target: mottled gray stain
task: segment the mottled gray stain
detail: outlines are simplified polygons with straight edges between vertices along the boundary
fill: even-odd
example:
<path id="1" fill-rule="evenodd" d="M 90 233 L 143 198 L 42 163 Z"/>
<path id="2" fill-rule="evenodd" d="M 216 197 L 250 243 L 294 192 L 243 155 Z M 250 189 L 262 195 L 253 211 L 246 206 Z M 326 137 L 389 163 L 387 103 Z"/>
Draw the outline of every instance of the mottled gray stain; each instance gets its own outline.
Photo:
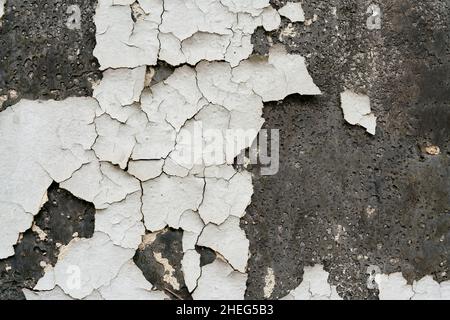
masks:
<path id="1" fill-rule="evenodd" d="M 98 62 L 93 56 L 93 50 L 95 46 L 95 25 L 93 21 L 97 0 L 73 0 L 69 2 L 58 0 L 7 0 L 0 30 L 0 95 L 5 95 L 11 90 L 15 90 L 19 96 L 4 104 L 3 108 L 15 102 L 20 98 L 37 99 L 54 99 L 59 100 L 72 96 L 88 96 L 92 94 L 91 82 L 100 78 L 101 74 L 98 70 Z M 65 25 L 72 15 L 66 11 L 70 5 L 78 5 L 81 12 L 81 29 L 70 29 Z"/>
<path id="2" fill-rule="evenodd" d="M 343 1 L 308 1 L 303 4 L 307 18 L 317 14 L 320 19 L 308 26 L 294 25 L 297 35 L 283 38 L 283 43 L 293 52 L 307 56 L 308 68 L 314 80 L 324 93 L 321 97 L 289 97 L 284 102 L 267 104 L 264 112 L 265 128 L 281 128 L 280 171 L 278 175 L 262 177 L 255 172 L 254 184 L 255 192 L 243 224 L 251 244 L 247 298 L 262 298 L 267 266 L 275 271 L 276 286 L 272 298 L 281 297 L 301 283 L 304 265 L 323 264 L 330 275 L 330 282 L 338 287 L 338 292 L 346 299 L 377 298 L 377 290 L 367 290 L 367 266 L 378 265 L 383 273 L 402 271 L 409 282 L 431 273 L 438 282 L 447 280 L 450 243 L 450 58 L 449 23 L 450 1 L 376 1 L 384 11 L 381 30 L 366 30 L 366 10 L 372 1 Z M 377 135 L 373 138 L 360 129 L 346 124 L 341 113 L 339 95 L 346 88 L 370 95 L 373 110 L 378 117 Z M 257 51 L 265 52 L 265 33 L 259 32 L 254 40 Z M 442 151 L 439 155 L 431 156 L 422 152 L 425 145 L 437 145 Z M 274 42 L 279 42 L 279 31 L 270 35 Z M 330 11 L 333 6 L 337 8 L 337 17 Z M 276 6 L 285 1 L 273 1 Z"/>
<path id="3" fill-rule="evenodd" d="M 23 237 L 15 247 L 15 256 L 0 261 L 0 300 L 15 299 L 25 299 L 21 289 L 24 288 L 32 289 L 36 285 L 38 280 L 44 275 L 44 269 L 42 263 L 55 266 L 61 245 L 67 245 L 77 233 L 79 238 L 91 238 L 94 232 L 95 220 L 95 209 L 93 205 L 77 198 L 65 190 L 61 189 L 54 183 L 48 188 L 48 202 L 44 204 L 40 212 L 35 218 L 35 225 L 41 229 L 46 235 L 46 239 L 42 240 L 36 232 L 29 230 L 23 234 Z"/>

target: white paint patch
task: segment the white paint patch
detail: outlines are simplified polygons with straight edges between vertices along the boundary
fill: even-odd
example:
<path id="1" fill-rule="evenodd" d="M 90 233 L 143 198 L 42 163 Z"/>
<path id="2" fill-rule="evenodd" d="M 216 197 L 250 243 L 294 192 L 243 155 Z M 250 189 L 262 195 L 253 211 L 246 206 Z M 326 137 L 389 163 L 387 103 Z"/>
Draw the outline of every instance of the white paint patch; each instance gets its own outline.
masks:
<path id="1" fill-rule="evenodd" d="M 269 0 L 240 1 L 236 0 L 207 1 L 199 0 L 98 0 L 95 18 L 97 44 L 94 51 L 103 72 L 103 79 L 94 86 L 93 99 L 77 98 L 59 102 L 31 102 L 24 100 L 0 114 L 0 136 L 5 137 L 0 147 L 0 179 L 11 184 L 0 193 L 0 258 L 11 256 L 19 234 L 31 227 L 33 216 L 38 212 L 49 186 L 53 180 L 77 197 L 93 203 L 97 211 L 94 237 L 90 239 L 75 239 L 62 249 L 54 268 L 46 267 L 46 272 L 36 288 L 46 292 L 26 293 L 29 298 L 55 297 L 83 299 L 166 298 L 162 293 L 156 293 L 130 260 L 138 246 L 144 246 L 154 240 L 154 235 L 145 235 L 142 217 L 148 231 L 158 231 L 168 227 L 183 229 L 183 270 L 187 285 L 195 298 L 220 299 L 243 299 L 246 288 L 246 269 L 249 252 L 249 243 L 239 223 L 250 203 L 253 192 L 251 173 L 237 172 L 232 165 L 236 156 L 252 144 L 264 122 L 262 116 L 263 102 L 280 100 L 291 94 L 321 94 L 306 69 L 305 59 L 298 55 L 290 55 L 280 46 L 272 47 L 268 57 L 250 57 L 253 50 L 251 36 L 260 25 L 267 31 L 276 30 L 282 22 L 279 13 L 270 6 Z M 178 68 L 164 81 L 150 85 L 154 73 L 147 71 L 149 66 L 155 66 L 159 58 Z M 200 269 L 199 257 L 195 250 L 196 244 L 210 247 L 224 257 Z M 155 252 L 155 258 L 166 268 L 165 280 L 176 289 L 180 286 L 174 275 L 175 270 L 161 254 Z M 70 27 L 79 28 L 75 18 Z"/>
<path id="2" fill-rule="evenodd" d="M 182 264 L 182 269 L 186 286 L 191 294 L 197 286 L 198 280 L 201 275 L 200 258 L 200 254 L 198 254 L 196 250 L 189 250 L 184 253 Z"/>
<path id="3" fill-rule="evenodd" d="M 336 287 L 331 285 L 328 283 L 329 273 L 325 271 L 321 265 L 316 265 L 313 267 L 305 267 L 304 270 L 303 280 L 301 284 L 294 290 L 289 293 L 286 297 L 282 298 L 282 300 L 342 300 L 339 296 L 336 290 Z"/>
<path id="4" fill-rule="evenodd" d="M 91 239 L 74 239 L 65 247 L 60 252 L 57 263 L 54 268 L 55 284 L 61 288 L 64 292 L 74 298 L 79 299 L 87 297 L 95 290 L 110 283 L 118 274 L 123 265 L 134 256 L 134 250 L 116 246 L 106 234 L 96 231 Z"/>
<path id="5" fill-rule="evenodd" d="M 171 177 L 164 174 L 158 178 L 142 183 L 144 193 L 143 198 L 143 210 L 145 225 L 148 230 L 153 231 L 157 231 L 169 226 L 176 229 L 179 228 L 180 219 L 183 213 L 188 210 L 196 211 L 200 205 L 203 198 L 204 180 L 193 176 L 185 177 L 187 178 Z"/>
<path id="6" fill-rule="evenodd" d="M 377 117 L 372 113 L 370 103 L 370 98 L 365 95 L 357 94 L 348 90 L 344 91 L 346 92 L 341 93 L 341 106 L 344 113 L 344 117 L 347 122 L 352 125 L 358 125 L 366 128 L 367 132 L 375 136 L 376 130 L 376 125 Z"/>
<path id="7" fill-rule="evenodd" d="M 205 184 L 206 182 L 203 201 L 199 209 L 199 213 L 203 221 L 207 224 L 211 222 L 217 225 L 224 223 L 230 216 L 241 218 L 245 214 L 245 210 L 250 203 L 253 193 L 253 189 L 251 175 L 249 172 L 241 172 L 236 174 L 229 180 L 213 178 L 205 178 Z"/>
<path id="8" fill-rule="evenodd" d="M 240 219 L 235 217 L 229 217 L 226 221 L 219 225 L 209 224 L 205 227 L 198 240 L 197 244 L 200 246 L 208 247 L 220 253 L 230 264 L 233 268 L 243 273 L 246 272 L 247 261 L 249 256 L 249 242 L 246 237 L 245 232 L 240 227 Z"/>
<path id="9" fill-rule="evenodd" d="M 380 300 L 450 300 L 450 281 L 446 281 L 439 284 L 439 283 L 434 280 L 432 276 L 426 276 L 418 281 L 414 281 L 412 285 L 408 285 L 406 279 L 404 279 L 401 273 L 395 273 L 389 275 L 379 274 L 375 276 L 375 280 L 378 286 L 380 292 L 379 296 Z"/>
<path id="10" fill-rule="evenodd" d="M 44 300 L 59 301 L 70 300 L 74 300 L 74 299 L 64 293 L 64 291 L 59 287 L 55 287 L 53 290 L 36 292 L 31 290 L 25 289 L 22 290 L 25 296 L 26 300 Z"/>
<path id="11" fill-rule="evenodd" d="M 96 36 L 97 40 L 97 44 L 94 50 L 94 54 L 98 59 L 102 70 L 110 68 L 134 68 L 146 65 L 155 65 L 157 61 L 159 48 L 158 29 L 161 22 L 161 16 L 163 9 L 163 4 L 162 0 L 141 0 L 137 2 L 142 6 L 141 10 L 135 7 L 133 11 L 128 2 L 123 3 L 111 0 L 99 0 L 98 3 L 94 20 L 97 32 Z M 132 16 L 134 10 L 140 12 L 135 22 L 133 21 Z"/>
<path id="12" fill-rule="evenodd" d="M 112 280 L 110 284 L 102 287 L 98 290 L 99 294 L 106 300 L 166 300 L 170 298 L 161 291 L 155 291 L 152 284 L 147 281 L 142 272 L 134 263 L 133 261 L 128 261 L 121 269 L 118 275 Z"/>
<path id="13" fill-rule="evenodd" d="M 195 300 L 243 300 L 245 295 L 246 287 L 247 275 L 234 270 L 225 262 L 218 258 L 214 262 L 203 267 L 200 279 L 198 281 L 198 286 L 192 295 Z"/>
<path id="14" fill-rule="evenodd" d="M 85 165 L 73 174 L 71 178 L 61 183 L 60 187 L 69 191 L 74 195 L 80 198 L 93 203 L 96 209 L 105 209 L 111 204 L 122 201 L 129 195 L 141 190 L 140 182 L 118 168 L 107 162 L 99 162 L 96 158 L 92 157 L 90 163 Z"/>
<path id="15" fill-rule="evenodd" d="M 112 204 L 105 209 L 101 210 L 97 210 L 95 217 L 95 231 L 99 231 L 108 234 L 115 245 L 136 250 L 141 242 L 146 230 L 142 221 L 143 218 L 141 210 L 141 192 L 139 191 L 127 196 L 123 201 Z"/>
<path id="16" fill-rule="evenodd" d="M 136 178 L 141 181 L 147 181 L 155 178 L 161 175 L 163 170 L 164 160 L 143 160 L 141 161 L 130 161 L 128 164 L 128 172 Z"/>
<path id="17" fill-rule="evenodd" d="M 305 17 L 303 9 L 301 3 L 297 2 L 288 2 L 287 4 L 280 9 L 278 11 L 280 15 L 285 17 L 289 19 L 290 21 L 295 22 L 301 22 L 305 21 Z"/>

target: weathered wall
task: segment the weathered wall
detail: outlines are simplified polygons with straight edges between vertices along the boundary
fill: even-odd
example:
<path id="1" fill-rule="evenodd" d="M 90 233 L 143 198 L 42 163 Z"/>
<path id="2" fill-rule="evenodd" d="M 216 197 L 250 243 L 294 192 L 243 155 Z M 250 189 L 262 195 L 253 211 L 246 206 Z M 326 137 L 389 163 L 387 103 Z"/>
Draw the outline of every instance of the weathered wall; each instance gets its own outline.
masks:
<path id="1" fill-rule="evenodd" d="M 176 46 L 162 57 L 163 37 L 159 33 L 159 61 L 155 63 L 118 59 L 113 66 L 110 59 L 120 52 L 111 44 L 110 57 L 98 48 L 108 48 L 108 42 L 99 40 L 109 29 L 97 30 L 94 16 L 98 2 L 77 0 L 67 3 L 62 1 L 6 0 L 0 31 L 0 91 L 4 136 L 0 141 L 5 148 L 0 165 L 5 168 L 17 150 L 14 140 L 28 147 L 37 137 L 10 133 L 5 127 L 20 130 L 28 125 L 24 117 L 7 127 L 9 107 L 28 108 L 25 98 L 46 105 L 49 98 L 60 101 L 48 119 L 65 122 L 64 115 L 57 116 L 56 108 L 82 107 L 83 102 L 67 98 L 95 97 L 104 114 L 91 109 L 80 124 L 97 135 L 83 138 L 84 147 L 72 172 L 56 174 L 43 164 L 49 175 L 48 199 L 34 217 L 34 228 L 22 230 L 13 255 L 0 261 L 0 299 L 23 299 L 23 288 L 28 298 L 68 298 L 59 287 L 74 298 L 137 298 L 135 290 L 121 297 L 115 290 L 127 276 L 137 282 L 148 281 L 146 298 L 198 299 L 217 280 L 233 298 L 268 299 L 291 298 L 318 298 L 371 299 L 385 298 L 390 291 L 402 292 L 406 298 L 449 297 L 448 271 L 450 224 L 450 29 L 450 1 L 387 0 L 374 2 L 363 0 L 302 1 L 305 21 L 292 22 L 284 16 L 273 32 L 265 23 L 249 34 L 255 56 L 267 56 L 270 49 L 280 45 L 293 57 L 305 56 L 307 69 L 322 94 L 304 89 L 308 84 L 308 75 L 303 75 L 303 87 L 284 99 L 263 99 L 264 129 L 280 129 L 279 171 L 273 175 L 263 176 L 258 165 L 234 166 L 232 178 L 217 178 L 230 172 L 220 171 L 199 178 L 198 167 L 187 171 L 167 167 L 166 158 L 160 168 L 132 169 L 136 126 L 121 111 L 130 105 L 142 107 L 151 121 L 155 121 L 146 108 L 149 92 L 168 79 L 179 66 L 168 61 Z M 35 288 L 41 277 L 51 278 L 50 271 L 67 252 L 72 262 L 78 260 L 77 249 L 116 251 L 99 233 L 106 234 L 120 251 L 121 259 L 110 286 L 95 284 L 92 294 L 44 283 Z M 375 136 L 345 121 L 341 107 L 341 94 L 345 89 L 368 96 L 377 125 Z M 91 180 L 96 170 L 102 174 L 98 185 L 110 180 L 125 190 L 124 196 L 99 198 L 86 195 L 97 181 Z M 214 208 L 239 203 L 239 208 L 248 200 L 247 171 L 251 172 L 254 192 L 249 207 L 223 218 L 209 214 Z M 176 212 L 178 202 L 191 202 L 197 195 L 201 200 L 192 207 L 181 204 L 184 209 L 199 211 L 201 216 L 180 212 L 179 221 L 149 213 L 154 208 Z M 194 53 L 205 51 L 210 43 L 198 40 L 181 66 L 201 72 Z M 369 6 L 375 3 L 381 8 L 380 27 L 368 28 Z M 132 22 L 157 18 L 132 4 Z M 206 233 L 207 219 L 221 225 L 187 246 L 187 237 Z M 75 12 L 66 12 L 69 5 L 78 5 L 81 11 L 80 29 L 70 18 Z M 112 135 L 119 140 L 112 151 L 97 147 Z M 221 247 L 217 239 L 236 245 L 236 255 Z M 199 117 L 199 108 L 180 123 L 180 128 Z M 213 191 L 206 189 L 213 178 L 233 187 L 215 186 Z M 115 158 L 127 143 L 133 146 L 126 158 Z M 128 69 L 137 71 L 133 74 L 113 79 L 113 73 Z M 322 288 L 305 297 L 302 285 Z M 224 122 L 218 111 L 208 119 L 209 123 Z M 175 176 L 177 184 L 164 183 L 160 175 Z M 108 167 L 82 171 L 94 163 L 108 163 Z M 281 9 L 287 1 L 271 0 L 272 8 Z M 156 149 L 174 142 L 168 139 L 149 146 Z M 253 109 L 236 119 L 248 119 L 259 113 Z M 385 275 L 403 273 L 392 287 L 385 286 L 395 282 Z M 220 59 L 211 55 L 200 60 L 229 60 L 226 54 Z M 190 265 L 183 270 L 183 257 L 189 256 Z M 119 227 L 108 226 L 110 213 Z M 1 217 L 11 220 L 5 204 Z M 187 195 L 178 189 L 189 190 L 197 182 L 197 188 Z M 1 187 L 9 192 L 8 179 L 3 179 Z M 278 87 L 275 75 L 266 85 Z M 158 23 L 157 32 L 172 27 Z M 170 125 L 176 127 L 177 123 L 168 111 Z M 226 83 L 218 81 L 214 85 L 224 90 Z M 108 94 L 120 102 L 119 109 L 113 103 Z M 200 83 L 201 95 L 211 100 Z M 196 182 L 186 180 L 187 175 L 196 175 Z M 116 171 L 125 172 L 127 178 L 115 176 Z M 112 134 L 108 129 L 117 126 L 122 128 Z M 124 1 L 119 5 L 126 7 L 134 1 Z M 139 38 L 128 48 L 140 46 Z M 119 139 L 130 134 L 131 127 L 131 141 Z M 242 215 L 240 225 L 245 235 L 235 223 Z M 127 84 L 132 94 L 125 98 Z M 35 173 L 29 173 L 31 184 Z M 145 161 L 158 161 L 149 156 Z"/>

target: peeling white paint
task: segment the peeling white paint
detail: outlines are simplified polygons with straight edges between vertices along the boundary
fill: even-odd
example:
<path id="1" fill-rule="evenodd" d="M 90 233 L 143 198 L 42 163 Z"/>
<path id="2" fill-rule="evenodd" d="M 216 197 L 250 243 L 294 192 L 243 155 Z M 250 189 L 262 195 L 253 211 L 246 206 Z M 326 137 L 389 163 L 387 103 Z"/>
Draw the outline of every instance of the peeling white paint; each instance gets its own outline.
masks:
<path id="1" fill-rule="evenodd" d="M 321 265 L 316 265 L 313 267 L 305 267 L 304 270 L 303 280 L 301 284 L 294 290 L 293 290 L 285 297 L 281 300 L 342 300 L 339 296 L 336 290 L 336 287 L 331 285 L 328 283 L 329 273 L 325 271 Z"/>
<path id="2" fill-rule="evenodd" d="M 246 287 L 247 275 L 234 270 L 225 262 L 218 258 L 214 262 L 203 267 L 200 279 L 198 281 L 198 286 L 192 295 L 195 300 L 243 300 L 245 295 Z"/>
<path id="3" fill-rule="evenodd" d="M 54 268 L 55 283 L 67 294 L 74 298 L 79 299 L 85 298 L 95 290 L 110 283 L 118 274 L 123 265 L 134 256 L 134 250 L 124 248 L 114 245 L 113 241 L 105 234 L 100 232 L 95 232 L 92 238 L 88 239 L 74 239 L 65 247 L 60 252 L 57 263 Z M 78 269 L 78 273 L 73 271 Z"/>
<path id="4" fill-rule="evenodd" d="M 303 9 L 301 3 L 297 2 L 289 2 L 284 6 L 278 10 L 279 14 L 287 18 L 292 22 L 303 22 L 305 21 L 305 17 Z"/>
<path id="5" fill-rule="evenodd" d="M 130 161 L 128 165 L 128 172 L 136 178 L 141 181 L 147 181 L 155 178 L 161 175 L 163 170 L 164 160 L 143 160 L 141 161 Z"/>
<path id="6" fill-rule="evenodd" d="M 240 228 L 240 219 L 235 217 L 229 217 L 227 220 L 219 225 L 209 224 L 205 227 L 198 240 L 197 244 L 200 246 L 208 247 L 218 252 L 230 263 L 232 267 L 245 274 L 249 255 L 249 242 L 246 236 L 245 231 Z"/>
<path id="7" fill-rule="evenodd" d="M 432 276 L 426 276 L 417 281 L 414 281 L 412 285 L 407 284 L 407 280 L 403 277 L 402 273 L 395 273 L 390 275 L 378 274 L 374 277 L 379 289 L 379 296 L 380 300 L 450 300 L 450 281 L 446 281 L 439 284 L 439 283 L 434 280 Z"/>
<path id="8" fill-rule="evenodd" d="M 236 173 L 229 181 L 223 179 L 211 178 L 205 178 L 205 189 L 203 202 L 199 208 L 199 213 L 203 221 L 207 224 L 211 222 L 219 225 L 225 221 L 228 217 L 232 216 L 240 218 L 245 215 L 245 210 L 250 203 L 253 192 L 253 188 L 251 175 L 248 171 Z"/>
<path id="9" fill-rule="evenodd" d="M 306 68 L 305 59 L 298 55 L 293 55 L 287 54 L 283 46 L 275 46 L 270 49 L 268 61 L 264 58 L 246 60 L 233 70 L 233 81 L 244 84 L 261 97 L 264 102 L 282 100 L 287 96 L 296 93 L 303 95 L 317 95 L 322 93 L 314 83 Z"/>
<path id="10" fill-rule="evenodd" d="M 60 184 L 60 187 L 67 190 L 76 196 L 87 201 L 94 203 L 96 209 L 105 209 L 111 204 L 122 201 L 129 195 L 141 190 L 140 182 L 125 172 L 107 162 L 98 162 L 96 159 L 92 158 L 90 163 L 82 167 L 72 175 L 72 177 Z"/>
<path id="11" fill-rule="evenodd" d="M 123 68 L 117 69 L 109 69 L 103 72 L 103 78 L 100 82 L 94 89 L 93 96 L 99 103 L 102 111 L 108 114 L 111 118 L 116 119 L 121 122 L 126 122 L 134 111 L 132 108 L 124 108 L 127 106 L 139 101 L 145 82 L 146 68 L 143 66 L 132 69 Z M 98 117 L 101 113 L 97 112 Z"/>
<path id="12" fill-rule="evenodd" d="M 14 254 L 13 246 L 17 241 L 20 233 L 25 231 L 31 227 L 33 216 L 39 212 L 47 191 L 53 180 L 59 182 L 69 178 L 73 173 L 89 161 L 89 150 L 96 138 L 95 128 L 92 124 L 97 106 L 96 100 L 89 98 L 71 98 L 61 102 L 51 101 L 44 102 L 23 100 L 15 105 L 0 113 L 0 134 L 2 141 L 0 145 L 0 181 L 9 181 L 3 187 L 0 193 L 0 229 L 2 236 L 0 243 L 0 258 L 5 258 Z"/>
<path id="13" fill-rule="evenodd" d="M 165 299 L 164 293 L 153 291 L 153 287 L 130 260 L 138 246 L 144 246 L 154 240 L 154 235 L 145 235 L 145 230 L 158 231 L 168 227 L 183 229 L 183 271 L 186 283 L 194 298 L 219 299 L 243 299 L 246 288 L 246 268 L 249 255 L 249 242 L 239 224 L 253 195 L 252 178 L 249 172 L 237 172 L 232 165 L 236 156 L 244 149 L 250 147 L 264 123 L 262 116 L 263 102 L 281 100 L 291 94 L 321 94 L 306 69 L 305 59 L 298 55 L 290 55 L 280 46 L 271 47 L 268 57 L 250 57 L 253 51 L 251 37 L 258 26 L 270 31 L 277 29 L 281 22 L 280 14 L 270 6 L 269 0 L 236 1 L 170 0 L 98 0 L 95 18 L 97 44 L 94 51 L 103 72 L 103 79 L 94 86 L 93 98 L 75 98 L 60 102 L 31 102 L 24 100 L 0 114 L 0 134 L 6 142 L 0 145 L 1 157 L 0 179 L 12 182 L 0 195 L 0 228 L 3 233 L 0 243 L 0 258 L 14 254 L 12 248 L 21 233 L 31 227 L 33 216 L 38 212 L 49 186 L 53 180 L 77 197 L 93 203 L 97 211 L 94 237 L 90 239 L 75 239 L 62 249 L 55 266 L 46 266 L 44 276 L 34 289 L 42 292 L 26 292 L 27 298 L 126 299 Z M 156 65 L 158 59 L 177 67 L 169 78 L 150 86 L 155 71 L 147 67 Z M 196 244 L 209 247 L 226 260 L 219 258 L 213 263 L 200 268 L 200 258 L 195 249 Z M 177 290 L 180 286 L 174 275 L 175 269 L 156 251 L 155 258 L 166 270 L 164 280 Z M 268 293 L 274 290 L 273 272 L 268 283 Z M 20 140 L 31 136 L 43 139 Z M 28 172 L 34 173 L 30 184 Z M 17 164 L 17 153 L 23 161 Z"/>
<path id="14" fill-rule="evenodd" d="M 191 294 L 197 286 L 198 280 L 200 278 L 201 274 L 200 259 L 200 255 L 194 250 L 187 250 L 184 254 L 182 261 L 182 268 L 185 282 L 186 286 Z"/>
<path id="15" fill-rule="evenodd" d="M 341 93 L 341 105 L 344 113 L 344 117 L 347 122 L 352 125 L 358 125 L 366 128 L 367 132 L 373 135 L 377 134 L 376 133 L 377 117 L 372 113 L 370 103 L 370 99 L 368 96 L 354 93 L 354 92 L 347 90 Z"/>
<path id="16" fill-rule="evenodd" d="M 70 296 L 66 295 L 62 289 L 58 287 L 56 287 L 52 290 L 46 291 L 40 291 L 36 292 L 31 290 L 25 289 L 22 290 L 25 296 L 26 300 L 52 300 L 56 301 L 73 300 Z"/>
<path id="17" fill-rule="evenodd" d="M 198 240 L 198 238 L 204 228 L 204 223 L 200 217 L 198 213 L 191 210 L 186 210 L 181 217 L 180 222 L 180 227 L 183 231 L 182 246 L 183 244 L 183 251 L 186 252 L 189 250 L 194 250 Z"/>

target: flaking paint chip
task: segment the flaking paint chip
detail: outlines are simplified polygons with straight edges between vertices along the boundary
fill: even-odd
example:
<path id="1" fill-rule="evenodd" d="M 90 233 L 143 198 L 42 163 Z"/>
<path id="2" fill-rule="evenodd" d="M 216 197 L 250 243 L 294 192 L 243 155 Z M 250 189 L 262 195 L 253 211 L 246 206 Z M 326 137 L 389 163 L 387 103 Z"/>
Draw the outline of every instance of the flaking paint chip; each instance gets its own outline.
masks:
<path id="1" fill-rule="evenodd" d="M 336 286 L 330 285 L 328 281 L 329 277 L 329 273 L 324 270 L 322 265 L 316 265 L 312 267 L 305 267 L 303 277 L 302 283 L 295 289 L 290 292 L 283 300 L 342 300 L 338 294 L 336 290 Z"/>
<path id="2" fill-rule="evenodd" d="M 280 15 L 285 17 L 289 19 L 292 22 L 301 22 L 305 21 L 305 17 L 303 9 L 301 3 L 295 2 L 288 2 L 287 4 L 280 9 L 278 11 Z"/>
<path id="3" fill-rule="evenodd" d="M 373 135 L 377 134 L 376 133 L 377 117 L 373 114 L 371 110 L 370 99 L 368 96 L 355 93 L 351 91 L 347 90 L 341 93 L 341 106 L 343 110 L 345 120 L 352 125 L 358 125 L 362 127 L 366 128 L 367 132 Z"/>

